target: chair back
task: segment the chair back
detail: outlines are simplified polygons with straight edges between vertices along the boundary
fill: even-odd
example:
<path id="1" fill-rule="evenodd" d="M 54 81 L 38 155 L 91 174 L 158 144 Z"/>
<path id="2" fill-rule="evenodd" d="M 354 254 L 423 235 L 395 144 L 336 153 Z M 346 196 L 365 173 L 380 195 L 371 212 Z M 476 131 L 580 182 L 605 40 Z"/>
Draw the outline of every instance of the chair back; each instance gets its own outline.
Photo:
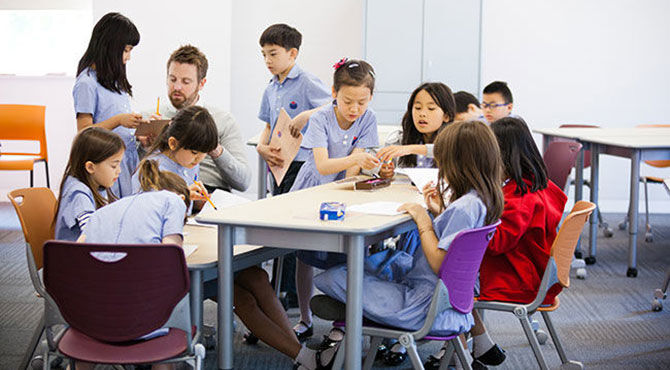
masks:
<path id="1" fill-rule="evenodd" d="M 565 189 L 566 183 L 571 170 L 575 165 L 576 159 L 580 151 L 582 146 L 580 143 L 572 141 L 554 141 L 549 144 L 544 154 L 543 159 L 546 165 L 548 178 L 553 182 L 561 189 Z"/>
<path id="2" fill-rule="evenodd" d="M 14 152 L 10 152 L 3 150 L 2 155 L 38 155 L 47 162 L 48 160 L 45 127 L 45 106 L 27 105 L 0 104 L 0 140 L 17 140 L 38 141 L 40 145 L 39 153 Z"/>
<path id="3" fill-rule="evenodd" d="M 496 228 L 500 223 L 499 219 L 498 221 L 490 225 L 479 228 L 462 231 L 454 238 L 448 249 L 439 271 L 438 276 L 444 283 L 447 289 L 450 304 L 453 308 L 462 313 L 467 313 L 472 310 L 474 301 L 474 288 L 483 256 L 489 243 L 495 232 Z"/>
<path id="4" fill-rule="evenodd" d="M 563 222 L 553 243 L 550 252 L 556 263 L 558 281 L 565 288 L 569 287 L 570 281 L 569 276 L 571 264 L 575 249 L 581 233 L 584 226 L 596 206 L 595 204 L 587 201 L 578 201 Z"/>
<path id="5" fill-rule="evenodd" d="M 661 168 L 670 167 L 670 160 L 648 160 L 644 163 L 653 167 Z M 642 124 L 635 126 L 638 128 L 670 128 L 670 124 Z"/>
<path id="6" fill-rule="evenodd" d="M 44 257 L 44 282 L 47 291 L 56 303 L 64 319 L 70 326 L 95 339 L 108 342 L 122 342 L 132 340 L 162 327 L 170 318 L 173 310 L 189 292 L 189 278 L 183 250 L 175 245 L 127 245 L 93 244 L 56 241 L 49 241 L 45 244 Z"/>
<path id="7" fill-rule="evenodd" d="M 582 124 L 564 124 L 559 126 L 559 128 L 600 128 L 600 126 L 598 125 Z M 590 167 L 591 162 L 590 151 L 591 150 L 585 150 L 584 153 L 584 159 L 583 168 L 586 168 Z M 575 142 L 574 140 L 562 139 L 560 140 L 563 141 L 571 141 Z"/>
<path id="8" fill-rule="evenodd" d="M 43 246 L 46 241 L 54 238 L 54 221 L 57 210 L 57 200 L 50 188 L 26 188 L 11 191 L 8 196 L 18 216 L 23 232 L 25 240 L 30 246 L 36 270 L 42 269 L 43 264 Z"/>

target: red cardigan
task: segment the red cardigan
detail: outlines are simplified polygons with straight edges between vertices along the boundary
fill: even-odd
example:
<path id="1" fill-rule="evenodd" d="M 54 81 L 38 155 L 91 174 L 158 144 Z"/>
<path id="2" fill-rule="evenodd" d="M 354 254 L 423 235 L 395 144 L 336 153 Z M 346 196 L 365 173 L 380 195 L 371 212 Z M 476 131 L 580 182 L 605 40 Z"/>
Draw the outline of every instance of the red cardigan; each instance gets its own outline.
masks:
<path id="1" fill-rule="evenodd" d="M 528 192 L 522 196 L 517 193 L 517 183 L 512 180 L 503 187 L 504 199 L 504 208 L 500 223 L 493 238 L 489 244 L 480 268 L 480 299 L 525 303 L 530 303 L 536 296 L 545 268 L 550 256 L 550 250 L 557 233 L 557 227 L 562 216 L 567 197 L 553 182 L 549 181 L 547 188 L 532 193 Z M 557 283 L 549 291 L 544 303 L 550 305 L 562 288 Z M 532 184 L 528 180 L 524 180 L 529 191 Z"/>

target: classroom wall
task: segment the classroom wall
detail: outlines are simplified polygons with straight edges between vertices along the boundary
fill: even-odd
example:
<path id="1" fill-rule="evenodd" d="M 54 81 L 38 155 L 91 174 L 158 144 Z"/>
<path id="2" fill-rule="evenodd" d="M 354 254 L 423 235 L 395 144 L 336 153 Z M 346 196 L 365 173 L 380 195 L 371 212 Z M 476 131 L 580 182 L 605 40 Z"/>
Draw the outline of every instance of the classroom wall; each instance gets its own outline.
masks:
<path id="1" fill-rule="evenodd" d="M 670 24 L 666 19 L 670 11 L 670 3 L 666 0 L 631 1 L 627 0 L 599 1 L 570 0 L 558 2 L 526 0 L 485 0 L 483 4 L 482 45 L 482 87 L 496 79 L 509 82 L 514 95 L 514 112 L 525 118 L 532 128 L 555 127 L 563 123 L 585 123 L 598 124 L 604 127 L 630 127 L 643 123 L 670 123 L 666 110 L 670 97 L 668 65 L 670 58 Z M 608 156 L 600 156 L 601 171 L 600 204 L 603 211 L 626 212 L 628 204 L 630 160 Z M 651 212 L 670 213 L 670 204 L 666 190 L 660 185 L 650 185 L 649 190 Z M 668 177 L 669 169 L 655 169 L 642 164 L 641 173 Z M 639 195 L 644 199 L 642 187 Z"/>

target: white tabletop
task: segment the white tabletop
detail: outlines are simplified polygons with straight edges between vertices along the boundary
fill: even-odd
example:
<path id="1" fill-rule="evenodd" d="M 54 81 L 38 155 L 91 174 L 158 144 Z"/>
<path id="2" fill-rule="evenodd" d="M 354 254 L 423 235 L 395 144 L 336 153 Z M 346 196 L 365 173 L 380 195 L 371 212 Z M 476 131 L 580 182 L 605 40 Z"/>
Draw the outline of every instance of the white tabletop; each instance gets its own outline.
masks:
<path id="1" fill-rule="evenodd" d="M 379 201 L 408 202 L 423 203 L 423 197 L 414 186 L 406 183 L 401 184 L 395 183 L 388 187 L 372 191 L 353 191 L 353 182 L 350 178 L 339 182 L 331 183 L 320 186 L 280 195 L 196 216 L 198 222 L 239 226 L 252 226 L 332 233 L 369 235 L 402 222 L 410 219 L 409 215 L 405 214 L 394 216 L 381 216 L 345 211 L 344 221 L 320 221 L 319 216 L 319 207 L 322 202 L 338 201 L 350 205 Z M 351 179 L 364 179 L 367 177 L 357 177 Z"/>
<path id="2" fill-rule="evenodd" d="M 533 130 L 534 132 L 550 136 L 568 138 L 592 143 L 612 145 L 630 148 L 666 148 L 670 147 L 670 128 L 665 128 L 653 127 L 651 128 L 543 128 Z"/>

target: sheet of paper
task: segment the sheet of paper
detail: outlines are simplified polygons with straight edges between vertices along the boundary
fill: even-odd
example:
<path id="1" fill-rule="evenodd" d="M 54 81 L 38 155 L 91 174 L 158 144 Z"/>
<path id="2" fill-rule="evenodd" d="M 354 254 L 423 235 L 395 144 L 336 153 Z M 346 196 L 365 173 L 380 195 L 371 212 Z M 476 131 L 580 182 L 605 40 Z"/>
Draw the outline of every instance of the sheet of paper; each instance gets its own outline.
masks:
<path id="1" fill-rule="evenodd" d="M 432 181 L 434 185 L 437 185 L 438 179 L 438 168 L 397 168 L 395 172 L 407 175 L 421 193 L 424 186 Z"/>
<path id="2" fill-rule="evenodd" d="M 187 257 L 191 255 L 197 248 L 197 245 L 193 244 L 184 244 L 182 247 L 185 257 Z"/>
<path id="3" fill-rule="evenodd" d="M 210 198 L 217 208 L 219 210 L 241 204 L 247 203 L 252 201 L 246 198 L 220 189 L 216 189 L 213 193 L 209 194 Z M 189 217 L 186 224 L 190 225 L 216 228 L 218 225 L 210 224 L 206 224 L 197 222 L 194 217 Z M 204 213 L 209 212 L 214 210 L 209 202 L 205 202 L 203 207 L 200 213 Z"/>
<path id="4" fill-rule="evenodd" d="M 373 202 L 352 205 L 347 207 L 346 211 L 350 211 L 363 213 L 377 215 L 383 215 L 392 216 L 399 215 L 406 212 L 400 212 L 396 210 L 403 204 L 401 202 L 381 201 Z"/>
<path id="5" fill-rule="evenodd" d="M 303 136 L 301 134 L 297 139 L 290 134 L 289 126 L 292 121 L 286 111 L 282 108 L 280 112 L 269 143 L 270 146 L 276 147 L 280 147 L 280 154 L 284 161 L 282 166 L 270 166 L 270 170 L 275 178 L 277 184 L 281 185 L 281 183 L 288 169 L 290 164 L 298 153 Z"/>

